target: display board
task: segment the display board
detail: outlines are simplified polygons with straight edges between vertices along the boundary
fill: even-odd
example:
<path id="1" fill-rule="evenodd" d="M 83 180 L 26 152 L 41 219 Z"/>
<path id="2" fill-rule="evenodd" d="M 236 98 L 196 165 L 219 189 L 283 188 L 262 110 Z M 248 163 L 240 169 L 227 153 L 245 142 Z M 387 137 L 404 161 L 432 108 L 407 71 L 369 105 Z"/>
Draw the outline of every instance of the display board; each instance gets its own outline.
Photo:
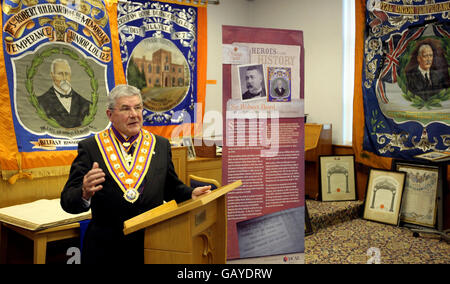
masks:
<path id="1" fill-rule="evenodd" d="M 242 180 L 243 184 L 241 188 L 229 194 L 227 200 L 228 228 L 228 258 L 233 259 L 297 253 L 304 251 L 304 165 L 303 64 L 303 36 L 301 31 L 223 26 L 223 96 L 224 132 L 223 163 L 223 182 L 227 183 L 237 180 Z"/>

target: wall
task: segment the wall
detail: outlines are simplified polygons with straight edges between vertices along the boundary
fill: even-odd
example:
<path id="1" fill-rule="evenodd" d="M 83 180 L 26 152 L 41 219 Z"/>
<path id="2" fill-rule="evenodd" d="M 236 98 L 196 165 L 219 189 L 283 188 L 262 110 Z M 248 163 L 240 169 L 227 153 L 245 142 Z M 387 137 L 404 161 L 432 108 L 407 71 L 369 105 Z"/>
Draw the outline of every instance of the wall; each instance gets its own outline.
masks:
<path id="1" fill-rule="evenodd" d="M 342 0 L 255 0 L 251 1 L 243 0 L 221 0 L 219 5 L 208 5 L 208 80 L 217 80 L 217 85 L 207 85 L 206 111 L 222 111 L 221 99 L 222 93 L 222 66 L 221 25 L 239 25 L 257 27 L 291 29 L 302 30 L 304 34 L 305 50 L 305 112 L 308 116 L 308 122 L 315 123 L 333 123 L 333 144 L 343 144 L 342 131 L 342 55 L 343 51 L 342 42 Z"/>
<path id="2" fill-rule="evenodd" d="M 205 118 L 204 125 L 204 129 L 214 125 L 214 131 L 220 135 L 222 134 L 222 123 L 216 120 L 222 119 L 222 33 L 222 25 L 229 25 L 248 26 L 248 15 L 250 12 L 250 2 L 246 0 L 221 0 L 219 5 L 208 5 L 207 12 L 208 21 L 207 42 L 208 47 L 207 66 L 207 80 L 215 80 L 217 84 L 208 84 L 206 89 L 205 112 L 216 112 L 216 117 L 210 113 Z M 208 122 L 208 117 L 214 117 Z"/>

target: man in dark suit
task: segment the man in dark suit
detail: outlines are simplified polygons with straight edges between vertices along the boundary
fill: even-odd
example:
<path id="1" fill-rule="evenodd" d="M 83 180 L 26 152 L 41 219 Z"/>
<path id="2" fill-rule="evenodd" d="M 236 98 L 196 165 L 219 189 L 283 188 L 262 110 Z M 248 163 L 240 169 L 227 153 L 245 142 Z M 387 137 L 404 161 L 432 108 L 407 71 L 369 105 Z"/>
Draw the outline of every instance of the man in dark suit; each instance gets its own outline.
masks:
<path id="1" fill-rule="evenodd" d="M 407 86 L 410 91 L 424 100 L 429 100 L 433 96 L 439 93 L 443 89 L 449 87 L 447 82 L 448 72 L 446 69 L 442 70 L 433 68 L 434 51 L 430 44 L 423 44 L 418 48 L 418 52 L 416 57 L 417 63 L 415 67 L 410 69 L 406 72 L 407 82 Z M 445 76 L 445 72 L 447 72 L 447 76 Z"/>
<path id="2" fill-rule="evenodd" d="M 247 91 L 242 94 L 242 99 L 245 100 L 249 100 L 249 99 L 265 97 L 266 96 L 264 91 L 263 84 L 263 76 L 258 68 L 258 66 L 249 66 L 246 71 L 245 76 L 246 85 Z"/>
<path id="3" fill-rule="evenodd" d="M 58 124 L 65 128 L 73 128 L 81 126 L 84 119 L 89 113 L 91 102 L 85 99 L 72 89 L 70 82 L 71 82 L 71 69 L 68 61 L 61 59 L 56 59 L 52 62 L 51 69 L 51 75 L 53 82 L 53 86 L 45 93 L 37 98 L 40 105 L 48 117 L 55 119 Z"/>
<path id="4" fill-rule="evenodd" d="M 284 96 L 284 95 L 286 91 L 284 87 L 283 89 L 283 83 L 281 79 L 278 79 L 277 82 L 277 84 L 274 90 L 274 91 L 278 97 L 280 97 Z"/>
<path id="5" fill-rule="evenodd" d="M 123 233 L 123 222 L 162 204 L 166 201 L 175 200 L 179 202 L 198 197 L 210 192 L 210 187 L 202 187 L 193 189 L 183 184 L 176 175 L 171 158 L 171 146 L 167 139 L 154 135 L 146 135 L 154 138 L 147 144 L 143 134 L 148 133 L 141 129 L 143 121 L 142 111 L 143 107 L 140 92 L 137 88 L 126 85 L 119 85 L 112 90 L 108 98 L 110 100 L 107 115 L 112 124 L 112 128 L 80 142 L 78 148 L 78 155 L 72 165 L 68 180 L 61 194 L 61 206 L 67 212 L 74 214 L 80 213 L 91 209 L 92 218 L 85 234 L 82 251 L 82 263 L 124 263 L 128 264 L 143 263 L 144 259 L 143 248 L 144 235 L 142 230 L 126 236 Z M 135 193 L 130 189 L 126 192 L 121 185 L 115 167 L 130 161 L 131 172 L 142 172 L 142 177 L 140 185 L 136 184 Z M 111 145 L 117 145 L 117 151 L 122 151 L 123 155 L 106 155 L 102 142 Z M 146 160 L 150 160 L 148 169 L 138 168 L 139 162 Z M 141 151 L 143 145 L 148 145 L 150 151 Z M 114 143 L 109 137 L 118 139 Z M 128 178 L 125 183 L 132 185 Z M 115 162 L 119 159 L 120 163 Z"/>

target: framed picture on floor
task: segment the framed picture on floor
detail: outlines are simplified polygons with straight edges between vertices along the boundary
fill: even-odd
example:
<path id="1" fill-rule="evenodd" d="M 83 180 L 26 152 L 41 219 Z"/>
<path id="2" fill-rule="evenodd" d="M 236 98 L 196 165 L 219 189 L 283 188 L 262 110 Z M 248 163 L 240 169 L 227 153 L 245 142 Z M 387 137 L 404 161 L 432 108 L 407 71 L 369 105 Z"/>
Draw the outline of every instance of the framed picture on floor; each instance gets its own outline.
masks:
<path id="1" fill-rule="evenodd" d="M 321 191 L 322 201 L 343 201 L 356 200 L 355 171 L 354 155 L 342 155 L 340 156 L 319 156 L 320 167 Z"/>
<path id="2" fill-rule="evenodd" d="M 366 192 L 363 218 L 368 220 L 395 225 L 399 225 L 401 204 L 405 182 L 406 172 L 399 172 L 375 169 L 371 169 L 369 175 Z"/>
<path id="3" fill-rule="evenodd" d="M 400 215 L 400 221 L 406 223 L 435 228 L 436 227 L 437 203 L 439 180 L 439 167 L 404 162 L 394 161 L 393 165 L 393 169 L 397 171 L 406 172 L 406 177 L 405 186 L 402 201 L 402 205 Z"/>

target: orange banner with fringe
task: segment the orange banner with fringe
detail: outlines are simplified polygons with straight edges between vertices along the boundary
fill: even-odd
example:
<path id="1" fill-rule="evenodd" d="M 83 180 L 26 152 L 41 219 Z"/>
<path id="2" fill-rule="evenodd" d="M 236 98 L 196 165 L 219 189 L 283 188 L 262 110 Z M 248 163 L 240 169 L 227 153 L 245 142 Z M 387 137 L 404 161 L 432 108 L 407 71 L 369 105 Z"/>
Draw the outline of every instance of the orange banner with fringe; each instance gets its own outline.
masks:
<path id="1" fill-rule="evenodd" d="M 104 114 L 108 92 L 116 85 L 127 82 L 121 58 L 119 41 L 117 1 L 87 1 L 80 6 L 74 6 L 41 0 L 34 4 L 7 0 L 1 3 L 2 16 L 0 20 L 3 28 L 2 39 L 5 44 L 0 46 L 0 102 L 2 106 L 0 110 L 0 167 L 2 178 L 13 183 L 19 178 L 35 178 L 68 174 L 70 166 L 76 155 L 77 144 L 80 140 L 99 132 L 108 127 L 109 122 Z M 175 133 L 201 134 L 206 88 L 207 28 L 206 6 L 193 3 L 185 7 L 193 7 L 197 10 L 196 37 L 196 46 L 197 52 L 195 60 L 197 64 L 196 109 L 197 118 L 194 123 L 186 123 L 168 126 L 145 126 L 150 132 L 169 138 Z M 53 67 L 60 58 L 70 68 L 73 90 L 80 89 L 79 106 L 85 105 L 85 100 L 91 103 L 77 114 L 82 118 L 61 119 L 58 114 L 46 109 L 47 105 L 43 98 L 51 87 Z"/>

